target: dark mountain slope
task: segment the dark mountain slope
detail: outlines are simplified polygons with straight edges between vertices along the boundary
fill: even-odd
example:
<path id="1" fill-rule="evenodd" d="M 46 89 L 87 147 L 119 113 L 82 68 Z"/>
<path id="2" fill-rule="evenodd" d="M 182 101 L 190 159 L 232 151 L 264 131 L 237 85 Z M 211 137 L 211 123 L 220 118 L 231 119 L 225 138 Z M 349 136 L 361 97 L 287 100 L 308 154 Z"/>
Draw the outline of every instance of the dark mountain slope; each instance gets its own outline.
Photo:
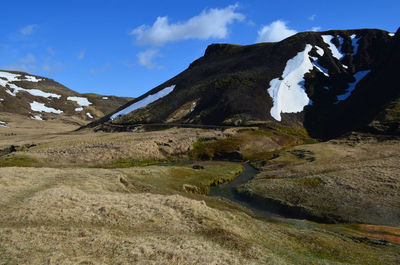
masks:
<path id="1" fill-rule="evenodd" d="M 382 60 L 382 53 L 393 38 L 386 31 L 371 29 L 362 30 L 336 30 L 324 32 L 310 32 L 300 33 L 277 43 L 263 43 L 247 46 L 224 44 L 213 44 L 208 47 L 204 56 L 192 63 L 187 70 L 105 117 L 88 125 L 92 127 L 98 126 L 102 128 L 116 126 L 123 126 L 141 123 L 182 123 L 193 124 L 234 125 L 273 122 L 278 122 L 289 126 L 305 124 L 313 136 L 324 137 L 341 131 L 328 132 L 323 126 L 326 122 L 321 115 L 336 109 L 347 101 L 349 85 L 354 82 L 356 77 L 373 68 L 376 63 Z M 171 92 L 158 98 L 157 93 L 164 93 L 163 89 L 175 86 Z M 270 90 L 274 82 L 277 84 L 275 93 Z M 304 98 L 301 102 L 297 102 L 297 94 Z M 157 100 L 149 101 L 150 97 Z"/>
<path id="2" fill-rule="evenodd" d="M 370 72 L 364 79 L 360 81 L 356 88 L 349 98 L 337 105 L 321 104 L 319 108 L 307 111 L 306 114 L 305 124 L 307 129 L 317 135 L 323 135 L 327 137 L 339 135 L 352 130 L 367 131 L 375 133 L 388 134 L 400 134 L 400 85 L 398 79 L 400 75 L 400 33 L 398 29 L 396 34 L 388 44 L 384 48 L 380 50 Z"/>

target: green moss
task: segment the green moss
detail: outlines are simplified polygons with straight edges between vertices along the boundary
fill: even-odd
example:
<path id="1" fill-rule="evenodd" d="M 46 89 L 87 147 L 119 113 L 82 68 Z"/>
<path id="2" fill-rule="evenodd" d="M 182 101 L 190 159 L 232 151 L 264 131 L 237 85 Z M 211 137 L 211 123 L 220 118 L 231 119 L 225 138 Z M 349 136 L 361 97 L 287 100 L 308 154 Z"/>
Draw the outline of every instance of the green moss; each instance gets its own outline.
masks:
<path id="1" fill-rule="evenodd" d="M 225 162 L 206 162 L 211 164 L 205 164 L 203 170 L 197 170 L 193 169 L 189 166 L 174 166 L 170 168 L 169 173 L 163 179 L 160 183 L 168 186 L 168 187 L 178 191 L 184 191 L 183 186 L 189 184 L 189 185 L 197 187 L 201 194 L 207 194 L 211 186 L 216 185 L 233 180 L 236 176 L 242 172 L 243 168 L 241 164 Z"/>
<path id="2" fill-rule="evenodd" d="M 106 168 L 110 169 L 115 168 L 120 168 L 139 167 L 153 165 L 161 164 L 163 163 L 167 163 L 170 161 L 164 160 L 144 160 L 126 159 L 119 159 L 106 164 L 90 166 L 93 168 Z"/>
<path id="3" fill-rule="evenodd" d="M 276 134 L 274 134 L 274 132 L 270 130 L 255 130 L 250 133 L 251 135 L 264 136 L 276 136 Z"/>
<path id="4" fill-rule="evenodd" d="M 308 139 L 304 139 L 303 142 L 305 144 L 314 144 L 319 143 L 319 141 L 315 139 L 310 138 Z"/>
<path id="5" fill-rule="evenodd" d="M 26 156 L 8 156 L 4 157 L 1 157 L 0 160 L 0 167 L 35 167 L 40 166 L 40 165 L 39 161 L 33 158 Z"/>
<path id="6" fill-rule="evenodd" d="M 390 122 L 399 121 L 400 121 L 400 99 L 391 103 L 385 110 L 385 119 Z"/>
<path id="7" fill-rule="evenodd" d="M 276 124 L 275 127 L 277 131 L 288 134 L 296 136 L 304 137 L 308 138 L 310 137 L 307 131 L 302 127 L 296 125 L 293 127 L 284 126 L 279 124 Z"/>
<path id="8" fill-rule="evenodd" d="M 302 178 L 298 180 L 302 185 L 308 188 L 315 188 L 322 184 L 323 184 L 323 180 L 321 178 L 317 177 L 313 178 Z"/>
<path id="9" fill-rule="evenodd" d="M 243 140 L 244 139 L 233 137 L 231 138 L 222 139 L 211 141 L 205 141 L 200 139 L 194 143 L 192 148 L 188 154 L 194 159 L 205 160 L 214 160 L 217 154 L 226 154 L 231 153 L 238 149 Z M 221 157 L 218 158 L 221 160 Z"/>
<path id="10" fill-rule="evenodd" d="M 201 139 L 200 139 L 193 143 L 193 144 L 192 148 L 189 153 L 191 157 L 197 160 L 212 160 L 214 156 L 214 150 L 211 148 L 210 147 L 208 143 Z"/>

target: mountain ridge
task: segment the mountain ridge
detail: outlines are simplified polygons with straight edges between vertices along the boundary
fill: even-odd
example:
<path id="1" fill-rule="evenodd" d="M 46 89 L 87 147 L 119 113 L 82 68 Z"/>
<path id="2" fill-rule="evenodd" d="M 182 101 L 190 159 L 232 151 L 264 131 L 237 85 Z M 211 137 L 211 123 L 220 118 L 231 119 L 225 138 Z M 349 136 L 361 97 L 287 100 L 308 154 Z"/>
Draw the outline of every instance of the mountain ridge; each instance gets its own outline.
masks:
<path id="1" fill-rule="evenodd" d="M 352 95 L 351 85 L 357 86 L 356 74 L 362 71 L 369 71 L 380 58 L 383 51 L 392 40 L 393 36 L 389 32 L 376 29 L 362 29 L 358 30 L 332 30 L 324 32 L 302 32 L 276 43 L 261 43 L 250 45 L 212 44 L 206 50 L 204 56 L 192 62 L 186 70 L 101 119 L 89 124 L 88 127 L 104 128 L 116 125 L 128 125 L 154 123 L 170 123 L 220 125 L 240 125 L 265 122 L 304 127 L 315 137 L 330 137 L 348 129 L 338 130 L 332 133 L 319 130 L 309 118 L 314 116 L 308 113 L 330 106 L 326 111 L 335 111 L 342 108 L 342 100 Z M 290 90 L 290 86 L 294 86 L 300 94 L 303 87 L 305 102 L 311 103 L 293 109 L 291 105 L 286 108 L 290 111 L 285 112 L 287 98 L 280 101 L 272 97 L 273 92 L 269 91 L 273 79 L 279 91 Z M 171 93 L 125 115 L 110 120 L 111 116 L 129 106 L 159 92 L 163 89 L 172 85 L 176 87 Z M 289 80 L 293 75 L 293 67 L 297 70 L 301 82 L 290 84 L 286 89 L 283 76 L 287 71 Z M 276 108 L 281 120 L 270 113 L 274 105 L 284 105 Z M 295 66 L 286 65 L 292 60 Z"/>
<path id="2" fill-rule="evenodd" d="M 112 96 L 106 96 L 90 93 L 84 93 L 82 94 L 70 89 L 50 78 L 34 75 L 25 72 L 5 70 L 0 70 L 0 112 L 23 115 L 39 120 L 52 119 L 67 119 L 72 118 L 74 122 L 83 125 L 91 120 L 99 118 L 121 105 L 130 100 L 132 98 L 127 98 Z"/>

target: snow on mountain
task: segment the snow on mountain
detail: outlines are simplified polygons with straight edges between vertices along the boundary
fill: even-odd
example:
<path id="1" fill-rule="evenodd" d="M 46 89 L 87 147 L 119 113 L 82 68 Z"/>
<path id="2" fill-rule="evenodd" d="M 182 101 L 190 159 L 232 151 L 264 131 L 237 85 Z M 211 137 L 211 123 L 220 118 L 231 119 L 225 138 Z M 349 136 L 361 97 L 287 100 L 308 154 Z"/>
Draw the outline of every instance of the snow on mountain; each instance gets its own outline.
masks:
<path id="1" fill-rule="evenodd" d="M 42 97 L 47 98 L 51 97 L 59 99 L 62 96 L 57 94 L 44 92 L 40 90 L 36 89 L 25 89 L 17 86 L 13 84 L 9 84 L 9 87 L 13 89 L 12 95 L 13 93 L 14 97 L 20 91 L 24 91 L 34 96 L 38 96 Z"/>
<path id="2" fill-rule="evenodd" d="M 165 88 L 152 95 L 149 95 L 143 99 L 132 104 L 124 109 L 117 112 L 110 117 L 111 120 L 115 119 L 122 116 L 134 111 L 135 110 L 146 106 L 167 95 L 173 91 L 175 87 L 175 85 L 171 85 L 171 86 Z"/>
<path id="3" fill-rule="evenodd" d="M 311 57 L 313 60 L 312 64 L 321 72 L 326 76 L 329 77 L 329 70 L 321 66 L 318 61 L 318 58 L 314 57 Z"/>
<path id="4" fill-rule="evenodd" d="M 40 115 L 34 115 L 36 116 L 32 116 L 31 118 L 37 120 L 41 120 L 39 121 L 43 120 Z"/>
<path id="5" fill-rule="evenodd" d="M 357 54 L 359 45 L 358 42 L 360 39 L 361 38 L 356 38 L 356 34 L 352 34 L 350 37 L 352 41 L 353 51 L 352 56 L 353 56 Z"/>
<path id="6" fill-rule="evenodd" d="M 85 114 L 91 119 L 93 119 L 93 116 L 88 112 Z"/>
<path id="7" fill-rule="evenodd" d="M 332 43 L 332 39 L 335 37 L 331 35 L 323 35 L 321 36 L 324 42 L 328 45 L 330 50 L 331 50 L 333 57 L 334 57 L 340 61 L 344 56 L 344 54 L 340 52 L 340 45 L 339 49 Z M 343 39 L 340 37 L 339 39 L 341 44 L 343 43 Z"/>
<path id="8" fill-rule="evenodd" d="M 321 47 L 317 46 L 315 46 L 316 49 L 318 54 L 321 56 L 323 56 L 324 55 L 324 51 Z"/>
<path id="9" fill-rule="evenodd" d="M 329 77 L 328 71 L 329 70 L 319 65 L 317 57 L 309 56 L 309 52 L 313 49 L 313 45 L 307 44 L 305 50 L 299 53 L 293 58 L 287 61 L 286 66 L 282 75 L 280 78 L 276 78 L 270 81 L 268 92 L 273 100 L 273 105 L 270 111 L 271 116 L 278 121 L 281 121 L 281 113 L 294 113 L 303 111 L 304 107 L 307 105 L 312 105 L 312 102 L 306 94 L 304 84 L 304 75 L 309 72 L 315 67 L 326 76 Z M 349 87 L 344 94 L 337 96 L 338 100 L 337 103 L 348 98 L 354 90 L 358 82 L 364 78 L 370 71 L 361 71 L 354 74 L 355 82 L 349 84 Z M 321 36 L 326 44 L 327 43 L 334 57 L 340 60 L 343 56 L 331 41 L 334 36 L 326 35 Z M 358 46 L 357 42 L 359 40 L 354 33 L 351 37 L 354 49 L 353 50 L 353 54 L 357 54 Z M 324 52 L 322 48 L 315 46 L 317 53 L 321 56 L 323 56 Z M 343 38 L 338 37 L 341 44 L 343 44 Z"/>
<path id="10" fill-rule="evenodd" d="M 78 105 L 83 106 L 88 106 L 92 104 L 93 103 L 89 102 L 87 98 L 83 97 L 77 97 L 69 96 L 71 97 L 67 97 L 67 100 L 73 101 L 77 102 Z"/>
<path id="11" fill-rule="evenodd" d="M 349 84 L 349 87 L 344 94 L 340 95 L 337 96 L 338 101 L 336 102 L 335 103 L 335 104 L 339 103 L 339 102 L 347 99 L 355 89 L 356 85 L 371 71 L 369 70 L 365 70 L 367 71 L 360 71 L 354 74 L 354 78 L 357 80 Z"/>
<path id="12" fill-rule="evenodd" d="M 273 106 L 270 111 L 271 116 L 276 120 L 281 121 L 281 113 L 292 113 L 301 112 L 305 106 L 309 104 L 310 100 L 305 92 L 304 83 L 304 75 L 313 69 L 314 65 L 312 63 L 308 54 L 312 49 L 312 45 L 307 44 L 304 51 L 300 52 L 293 58 L 287 61 L 286 66 L 282 75 L 280 78 L 276 78 L 270 81 L 270 87 L 267 91 L 273 100 Z"/>
<path id="13" fill-rule="evenodd" d="M 63 113 L 63 111 L 54 109 L 55 108 L 47 107 L 46 107 L 44 103 L 40 103 L 35 101 L 31 103 L 30 104 L 32 111 L 39 112 L 45 112 L 50 113 L 59 114 Z"/>
<path id="14" fill-rule="evenodd" d="M 62 96 L 57 94 L 44 92 L 38 89 L 28 89 L 22 88 L 16 85 L 11 83 L 12 82 L 19 81 L 38 82 L 43 80 L 44 79 L 39 79 L 33 76 L 26 75 L 25 78 L 21 78 L 21 74 L 15 74 L 7 72 L 0 71 L 0 86 L 6 87 L 7 85 L 10 89 L 14 90 L 13 91 L 6 89 L 6 92 L 14 97 L 19 91 L 23 91 L 27 92 L 32 95 L 37 96 L 48 98 L 51 97 L 55 98 L 59 98 Z"/>

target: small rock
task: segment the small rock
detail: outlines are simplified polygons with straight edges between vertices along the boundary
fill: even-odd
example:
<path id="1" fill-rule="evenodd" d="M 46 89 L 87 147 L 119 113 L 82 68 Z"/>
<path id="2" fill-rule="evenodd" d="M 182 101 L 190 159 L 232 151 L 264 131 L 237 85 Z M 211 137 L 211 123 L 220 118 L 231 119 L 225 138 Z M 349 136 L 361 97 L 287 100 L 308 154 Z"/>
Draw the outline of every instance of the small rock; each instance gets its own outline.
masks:
<path id="1" fill-rule="evenodd" d="M 204 169 L 204 167 L 200 165 L 193 165 L 192 168 L 195 169 L 200 170 Z"/>

